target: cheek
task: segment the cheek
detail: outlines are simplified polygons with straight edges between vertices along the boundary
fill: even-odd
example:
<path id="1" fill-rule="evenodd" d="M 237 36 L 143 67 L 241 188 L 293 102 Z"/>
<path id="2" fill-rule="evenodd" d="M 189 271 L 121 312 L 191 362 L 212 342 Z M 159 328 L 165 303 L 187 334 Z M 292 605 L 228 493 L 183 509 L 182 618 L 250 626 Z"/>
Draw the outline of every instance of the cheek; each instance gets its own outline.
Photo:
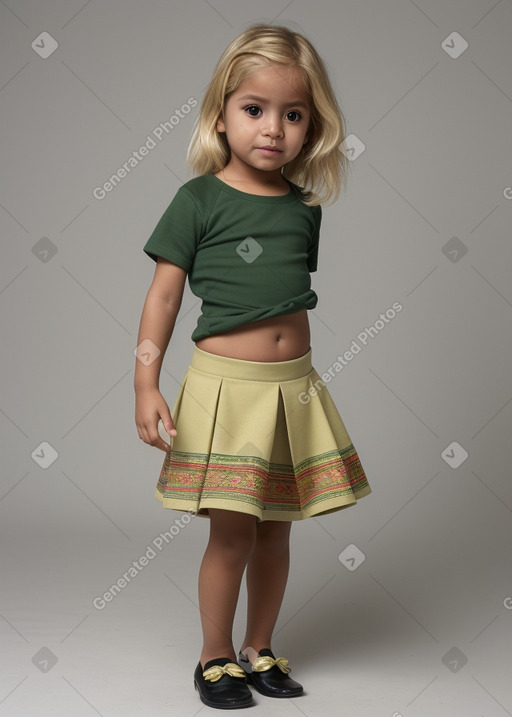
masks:
<path id="1" fill-rule="evenodd" d="M 254 127 L 253 126 L 248 120 L 244 120 L 243 118 L 240 118 L 236 124 L 237 131 L 240 133 L 246 133 L 244 134 L 250 133 L 252 132 Z"/>
<path id="2" fill-rule="evenodd" d="M 303 125 L 302 126 L 293 128 L 293 132 L 292 135 L 294 139 L 295 140 L 300 143 L 302 143 L 307 134 L 307 129 L 308 128 Z"/>

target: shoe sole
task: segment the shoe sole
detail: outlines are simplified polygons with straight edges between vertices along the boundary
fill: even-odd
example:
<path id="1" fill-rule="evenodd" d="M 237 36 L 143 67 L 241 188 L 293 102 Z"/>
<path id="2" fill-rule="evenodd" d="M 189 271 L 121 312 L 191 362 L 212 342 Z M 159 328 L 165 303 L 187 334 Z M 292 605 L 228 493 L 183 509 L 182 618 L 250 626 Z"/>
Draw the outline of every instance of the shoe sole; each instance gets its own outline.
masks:
<path id="1" fill-rule="evenodd" d="M 288 698 L 297 697 L 303 694 L 303 689 L 299 692 L 289 693 L 279 693 L 264 691 L 259 685 L 255 684 L 250 673 L 246 673 L 246 677 L 247 681 L 256 691 L 265 696 L 277 698 Z"/>
<path id="2" fill-rule="evenodd" d="M 208 706 L 215 708 L 226 709 L 236 709 L 246 707 L 254 704 L 253 700 L 251 695 L 250 699 L 245 701 L 240 701 L 235 703 L 231 702 L 223 703 L 211 701 L 204 697 L 200 690 L 198 684 L 194 678 L 194 686 L 197 691 L 202 702 Z"/>

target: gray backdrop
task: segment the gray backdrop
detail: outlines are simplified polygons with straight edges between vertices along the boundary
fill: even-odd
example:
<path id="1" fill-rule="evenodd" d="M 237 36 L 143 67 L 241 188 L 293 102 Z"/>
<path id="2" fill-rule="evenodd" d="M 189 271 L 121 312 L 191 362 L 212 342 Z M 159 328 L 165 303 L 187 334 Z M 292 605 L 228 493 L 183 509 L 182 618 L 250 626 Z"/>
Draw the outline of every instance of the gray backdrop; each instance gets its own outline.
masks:
<path id="1" fill-rule="evenodd" d="M 141 248 L 186 175 L 186 150 L 199 103 L 189 112 L 181 107 L 202 96 L 221 51 L 253 20 L 282 22 L 308 36 L 325 59 L 348 126 L 351 170 L 347 192 L 324 212 L 318 272 L 311 277 L 320 302 L 310 315 L 314 366 L 322 374 L 355 343 L 360 349 L 328 385 L 363 462 L 373 493 L 346 511 L 293 524 L 291 574 L 273 641 L 274 653 L 286 656 L 307 694 L 293 702 L 255 696 L 261 714 L 315 716 L 341 709 L 349 716 L 511 715 L 510 648 L 512 634 L 510 430 L 511 424 L 511 247 L 511 2 L 477 0 L 236 2 L 232 0 L 177 2 L 7 0 L 0 3 L 2 164 L 0 309 L 2 316 L 2 473 L 0 515 L 2 555 L 0 715 L 194 715 L 204 708 L 193 688 L 192 674 L 202 648 L 197 597 L 197 573 L 208 535 L 209 521 L 163 509 L 153 496 L 164 454 L 139 440 L 134 419 L 133 372 L 138 323 L 155 266 Z M 194 348 L 190 337 L 200 311 L 188 287 L 162 373 L 161 388 L 171 406 Z M 147 142 L 151 146 L 110 192 L 98 190 Z M 235 649 L 243 638 L 246 592 L 243 584 L 235 624 Z M 403 309 L 381 319 L 396 301 Z"/>

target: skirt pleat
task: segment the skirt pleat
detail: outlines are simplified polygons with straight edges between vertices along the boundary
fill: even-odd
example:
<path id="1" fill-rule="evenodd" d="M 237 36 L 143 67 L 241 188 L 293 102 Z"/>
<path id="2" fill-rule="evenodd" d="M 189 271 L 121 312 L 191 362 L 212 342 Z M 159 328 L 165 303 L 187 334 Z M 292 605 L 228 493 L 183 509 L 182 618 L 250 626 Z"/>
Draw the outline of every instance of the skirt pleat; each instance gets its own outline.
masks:
<path id="1" fill-rule="evenodd" d="M 256 362 L 221 356 L 204 351 L 195 346 L 191 362 L 187 369 L 171 412 L 177 432 L 165 457 L 154 495 L 165 508 L 188 511 L 207 518 L 211 507 L 249 513 L 259 520 L 299 520 L 336 511 L 356 504 L 357 500 L 371 493 L 362 465 L 341 417 L 327 388 L 312 365 L 312 350 L 297 359 L 278 362 Z"/>

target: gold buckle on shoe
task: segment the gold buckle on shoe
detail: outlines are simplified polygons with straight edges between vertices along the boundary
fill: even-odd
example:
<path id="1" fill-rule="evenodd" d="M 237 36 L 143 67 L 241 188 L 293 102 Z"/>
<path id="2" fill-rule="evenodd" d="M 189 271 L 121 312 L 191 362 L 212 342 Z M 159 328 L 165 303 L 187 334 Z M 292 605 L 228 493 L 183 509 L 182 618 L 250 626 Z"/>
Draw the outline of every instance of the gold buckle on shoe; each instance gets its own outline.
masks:
<path id="1" fill-rule="evenodd" d="M 288 659 L 283 657 L 279 657 L 275 659 L 269 656 L 261 656 L 256 659 L 252 665 L 252 671 L 266 671 L 270 669 L 276 664 L 283 673 L 287 673 L 291 672 L 291 668 L 288 665 Z"/>
<path id="2" fill-rule="evenodd" d="M 204 679 L 214 682 L 220 679 L 225 674 L 235 677 L 241 677 L 245 678 L 245 672 L 239 665 L 232 662 L 227 662 L 224 666 L 214 665 L 202 673 Z"/>

